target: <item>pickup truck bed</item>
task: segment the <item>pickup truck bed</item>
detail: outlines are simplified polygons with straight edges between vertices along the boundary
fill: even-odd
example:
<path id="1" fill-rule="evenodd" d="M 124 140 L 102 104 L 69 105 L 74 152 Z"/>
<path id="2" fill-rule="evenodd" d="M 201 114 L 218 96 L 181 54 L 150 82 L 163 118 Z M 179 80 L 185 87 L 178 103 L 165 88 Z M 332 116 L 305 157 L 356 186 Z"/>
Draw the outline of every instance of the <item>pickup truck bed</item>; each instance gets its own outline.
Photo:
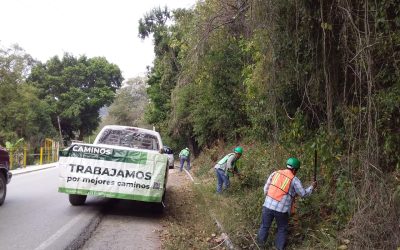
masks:
<path id="1" fill-rule="evenodd" d="M 60 172 L 60 179 L 59 192 L 70 194 L 70 201 L 72 205 L 80 205 L 84 203 L 87 195 L 99 196 L 113 198 L 134 200 L 161 203 L 165 194 L 168 172 L 167 157 L 161 152 L 162 144 L 161 139 L 157 132 L 138 128 L 118 126 L 108 126 L 103 129 L 96 139 L 94 144 L 85 144 L 79 143 L 71 145 L 68 149 L 60 152 L 60 158 L 59 162 Z"/>

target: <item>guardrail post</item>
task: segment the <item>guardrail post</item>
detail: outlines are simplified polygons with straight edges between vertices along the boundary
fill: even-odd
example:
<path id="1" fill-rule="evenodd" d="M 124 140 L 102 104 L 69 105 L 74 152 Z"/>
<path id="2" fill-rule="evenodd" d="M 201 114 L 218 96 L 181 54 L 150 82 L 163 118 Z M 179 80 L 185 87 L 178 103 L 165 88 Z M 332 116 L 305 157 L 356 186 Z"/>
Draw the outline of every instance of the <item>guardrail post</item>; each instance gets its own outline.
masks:
<path id="1" fill-rule="evenodd" d="M 9 157 L 10 161 L 10 171 L 12 169 L 14 160 L 13 153 L 10 153 Z"/>
<path id="2" fill-rule="evenodd" d="M 25 145 L 24 150 L 23 167 L 26 168 L 27 162 L 27 148 Z"/>
<path id="3" fill-rule="evenodd" d="M 39 162 L 41 166 L 43 163 L 43 147 L 40 147 L 40 162 Z"/>
<path id="4" fill-rule="evenodd" d="M 50 163 L 50 152 L 51 154 L 50 149 L 51 151 L 50 147 L 50 143 L 48 141 L 46 144 L 47 158 L 47 162 L 45 163 Z"/>

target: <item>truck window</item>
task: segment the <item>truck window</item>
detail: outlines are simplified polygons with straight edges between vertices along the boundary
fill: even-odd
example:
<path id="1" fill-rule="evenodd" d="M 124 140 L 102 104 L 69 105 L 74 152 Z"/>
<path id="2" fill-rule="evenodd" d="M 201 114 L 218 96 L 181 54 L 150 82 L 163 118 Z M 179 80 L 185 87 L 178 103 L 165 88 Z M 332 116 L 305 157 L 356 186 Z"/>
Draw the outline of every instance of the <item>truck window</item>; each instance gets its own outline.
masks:
<path id="1" fill-rule="evenodd" d="M 160 146 L 159 145 L 157 137 L 151 134 L 144 133 L 143 131 L 135 130 L 123 130 L 105 129 L 97 143 L 102 144 L 110 145 L 141 149 L 154 150 L 158 151 Z"/>

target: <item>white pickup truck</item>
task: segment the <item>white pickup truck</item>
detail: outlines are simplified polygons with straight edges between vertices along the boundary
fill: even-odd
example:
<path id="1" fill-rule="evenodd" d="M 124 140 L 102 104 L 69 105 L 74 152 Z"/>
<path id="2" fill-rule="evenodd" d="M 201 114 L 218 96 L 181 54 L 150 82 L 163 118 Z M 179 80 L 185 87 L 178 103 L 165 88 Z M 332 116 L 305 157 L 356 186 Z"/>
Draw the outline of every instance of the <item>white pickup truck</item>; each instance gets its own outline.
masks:
<path id="1" fill-rule="evenodd" d="M 104 127 L 96 138 L 93 144 L 74 143 L 66 149 L 60 152 L 59 166 L 60 172 L 60 182 L 58 190 L 60 192 L 69 194 L 69 200 L 71 204 L 75 206 L 84 204 L 86 200 L 87 195 L 158 203 L 158 207 L 162 209 L 165 196 L 168 173 L 167 156 L 163 154 L 163 146 L 161 138 L 158 132 L 141 128 L 112 125 Z"/>

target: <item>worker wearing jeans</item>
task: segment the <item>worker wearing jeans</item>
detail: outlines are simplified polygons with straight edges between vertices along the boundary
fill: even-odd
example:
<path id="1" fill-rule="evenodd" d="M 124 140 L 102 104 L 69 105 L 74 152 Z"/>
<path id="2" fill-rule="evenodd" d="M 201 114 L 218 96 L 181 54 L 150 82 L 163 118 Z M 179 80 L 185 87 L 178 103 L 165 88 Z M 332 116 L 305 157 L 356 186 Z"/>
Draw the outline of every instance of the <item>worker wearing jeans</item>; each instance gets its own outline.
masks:
<path id="1" fill-rule="evenodd" d="M 223 188 L 225 189 L 229 188 L 230 184 L 229 176 L 225 174 L 225 171 L 223 169 L 217 168 L 214 170 L 216 171 L 217 183 L 217 193 L 221 193 Z"/>
<path id="2" fill-rule="evenodd" d="M 287 168 L 273 172 L 269 177 L 264 187 L 264 193 L 266 196 L 262 209 L 262 219 L 257 238 L 258 245 L 263 246 L 268 237 L 268 232 L 273 221 L 275 218 L 277 225 L 277 234 L 275 244 L 278 250 L 283 250 L 285 247 L 287 238 L 289 214 L 293 204 L 294 197 L 297 195 L 304 197 L 309 196 L 312 192 L 316 185 L 316 182 L 312 182 L 314 183 L 306 189 L 304 189 L 300 180 L 295 176 L 300 167 L 300 161 L 296 158 L 289 158 L 287 161 Z"/>
<path id="3" fill-rule="evenodd" d="M 234 152 L 226 155 L 220 160 L 218 162 L 214 167 L 215 169 L 217 180 L 217 193 L 221 193 L 223 186 L 225 189 L 229 188 L 230 182 L 229 178 L 229 174 L 231 174 L 235 173 L 239 174 L 236 168 L 235 167 L 237 160 L 239 160 L 243 152 L 243 148 L 241 147 L 235 147 Z"/>
<path id="4" fill-rule="evenodd" d="M 185 161 L 187 162 L 187 170 L 190 171 L 190 152 L 188 148 L 187 147 L 183 149 L 182 149 L 180 153 L 179 152 L 180 164 L 180 172 L 182 172 Z"/>

